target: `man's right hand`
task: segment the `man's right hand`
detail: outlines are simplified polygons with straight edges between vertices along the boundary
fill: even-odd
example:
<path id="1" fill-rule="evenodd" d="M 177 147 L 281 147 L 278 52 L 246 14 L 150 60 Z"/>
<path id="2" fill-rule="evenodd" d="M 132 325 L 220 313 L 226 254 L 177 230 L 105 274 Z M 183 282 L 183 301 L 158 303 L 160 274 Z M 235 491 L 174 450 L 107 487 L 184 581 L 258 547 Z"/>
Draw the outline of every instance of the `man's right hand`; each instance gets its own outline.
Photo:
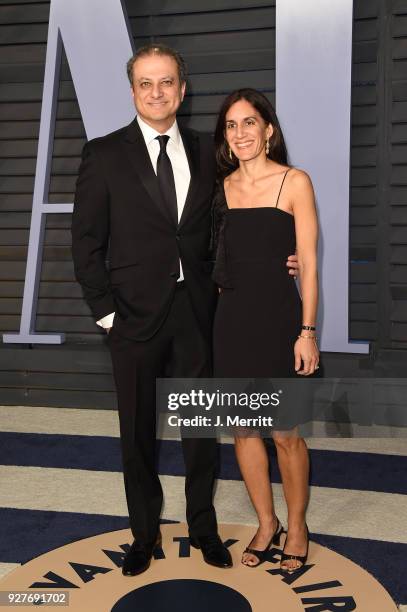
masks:
<path id="1" fill-rule="evenodd" d="M 297 254 L 296 253 L 294 254 L 289 256 L 287 260 L 286 264 L 289 269 L 288 271 L 290 275 L 295 277 L 296 279 L 299 274 L 299 267 Z"/>

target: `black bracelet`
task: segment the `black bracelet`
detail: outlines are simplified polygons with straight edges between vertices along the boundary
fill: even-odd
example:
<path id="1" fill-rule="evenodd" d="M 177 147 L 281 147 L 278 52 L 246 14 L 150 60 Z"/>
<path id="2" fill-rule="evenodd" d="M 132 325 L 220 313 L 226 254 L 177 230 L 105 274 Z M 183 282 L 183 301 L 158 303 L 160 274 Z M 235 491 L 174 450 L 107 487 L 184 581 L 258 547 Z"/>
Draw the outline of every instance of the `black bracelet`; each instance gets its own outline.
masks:
<path id="1" fill-rule="evenodd" d="M 314 326 L 302 325 L 302 329 L 304 330 L 311 331 L 315 331 L 316 329 L 316 327 Z"/>

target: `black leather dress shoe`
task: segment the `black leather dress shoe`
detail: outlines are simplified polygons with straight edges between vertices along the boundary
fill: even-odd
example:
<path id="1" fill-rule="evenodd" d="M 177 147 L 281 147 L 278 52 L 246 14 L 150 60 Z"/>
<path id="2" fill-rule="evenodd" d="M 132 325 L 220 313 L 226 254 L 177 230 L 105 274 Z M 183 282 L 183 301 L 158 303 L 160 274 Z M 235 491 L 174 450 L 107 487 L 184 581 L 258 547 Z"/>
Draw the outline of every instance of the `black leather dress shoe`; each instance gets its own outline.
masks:
<path id="1" fill-rule="evenodd" d="M 161 546 L 162 542 L 161 534 L 159 533 L 155 542 L 151 543 L 147 543 L 137 540 L 134 541 L 124 558 L 122 569 L 122 574 L 125 576 L 135 576 L 145 571 L 149 568 L 154 549 Z"/>
<path id="2" fill-rule="evenodd" d="M 215 535 L 196 537 L 190 536 L 190 543 L 194 548 L 201 549 L 205 562 L 211 565 L 222 568 L 230 568 L 233 564 L 231 555 L 228 549 L 224 545 L 218 534 L 213 534 Z"/>

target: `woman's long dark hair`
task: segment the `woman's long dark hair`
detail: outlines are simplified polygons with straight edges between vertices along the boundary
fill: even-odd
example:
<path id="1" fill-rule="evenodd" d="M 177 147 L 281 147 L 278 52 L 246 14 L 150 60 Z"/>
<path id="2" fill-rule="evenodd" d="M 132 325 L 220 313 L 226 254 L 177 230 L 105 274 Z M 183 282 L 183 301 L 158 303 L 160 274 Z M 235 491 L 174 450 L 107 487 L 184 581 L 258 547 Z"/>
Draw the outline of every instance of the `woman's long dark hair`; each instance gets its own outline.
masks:
<path id="1" fill-rule="evenodd" d="M 273 133 L 269 141 L 269 149 L 268 158 L 281 164 L 287 165 L 288 155 L 282 131 L 274 108 L 270 101 L 260 92 L 251 88 L 243 88 L 230 93 L 224 101 L 220 110 L 215 132 L 215 141 L 217 165 L 219 180 L 223 178 L 235 170 L 239 164 L 238 160 L 232 153 L 232 160 L 229 156 L 229 148 L 225 139 L 226 115 L 231 106 L 239 100 L 245 100 L 253 106 L 261 116 L 267 125 L 271 124 L 273 128 Z"/>

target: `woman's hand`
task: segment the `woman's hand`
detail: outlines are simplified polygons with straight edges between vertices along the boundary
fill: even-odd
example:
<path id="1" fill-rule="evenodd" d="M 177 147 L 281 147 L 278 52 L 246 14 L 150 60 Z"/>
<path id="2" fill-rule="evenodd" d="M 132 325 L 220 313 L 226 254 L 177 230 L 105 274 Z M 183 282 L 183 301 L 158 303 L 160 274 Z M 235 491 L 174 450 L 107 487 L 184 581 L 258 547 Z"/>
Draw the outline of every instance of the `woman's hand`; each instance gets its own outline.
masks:
<path id="1" fill-rule="evenodd" d="M 297 374 L 306 376 L 313 374 L 318 367 L 319 361 L 319 351 L 316 342 L 316 338 L 306 337 L 300 337 L 297 340 L 294 346 L 295 364 L 295 369 Z M 301 363 L 303 363 L 303 367 L 301 370 Z"/>

